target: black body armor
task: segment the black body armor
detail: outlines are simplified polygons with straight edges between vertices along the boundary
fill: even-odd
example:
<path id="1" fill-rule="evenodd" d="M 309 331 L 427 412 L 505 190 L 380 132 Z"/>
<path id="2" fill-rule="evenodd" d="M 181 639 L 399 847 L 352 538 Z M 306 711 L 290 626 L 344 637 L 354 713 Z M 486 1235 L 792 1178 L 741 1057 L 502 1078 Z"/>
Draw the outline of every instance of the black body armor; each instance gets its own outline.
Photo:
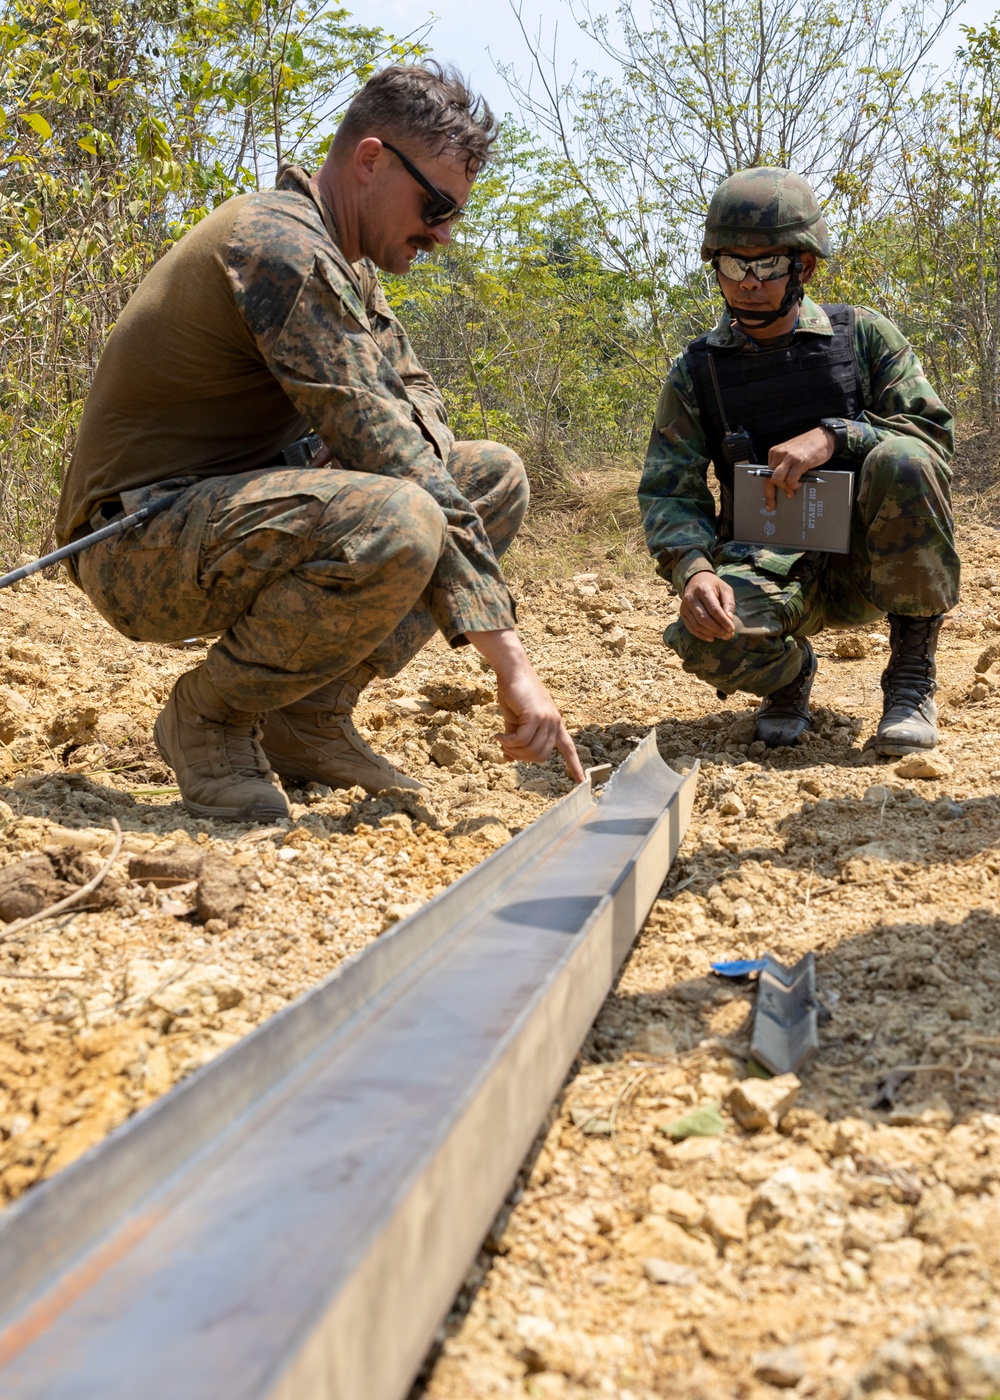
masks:
<path id="1" fill-rule="evenodd" d="M 817 427 L 822 418 L 856 419 L 865 407 L 861 378 L 854 347 L 854 307 L 842 305 L 823 305 L 833 327 L 833 336 L 796 336 L 790 343 L 771 350 L 761 348 L 754 352 L 708 345 L 708 335 L 697 338 L 686 350 L 709 452 L 721 487 L 721 509 L 715 526 L 720 541 L 733 538 L 732 466 L 722 445 L 728 431 L 746 430 L 752 440 L 755 461 L 766 465 L 770 447 Z M 840 469 L 860 470 L 860 462 L 836 457 L 832 462 Z M 710 359 L 714 362 L 718 393 L 711 372 Z"/>

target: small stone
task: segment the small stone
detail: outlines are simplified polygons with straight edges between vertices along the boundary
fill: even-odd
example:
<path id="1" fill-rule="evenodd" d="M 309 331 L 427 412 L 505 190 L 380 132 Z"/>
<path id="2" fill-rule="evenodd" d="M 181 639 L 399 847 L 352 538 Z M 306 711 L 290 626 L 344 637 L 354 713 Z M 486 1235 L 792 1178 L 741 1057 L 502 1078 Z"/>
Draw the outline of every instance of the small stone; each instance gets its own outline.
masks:
<path id="1" fill-rule="evenodd" d="M 862 659 L 868 656 L 871 649 L 871 644 L 866 634 L 854 632 L 845 634 L 839 637 L 834 646 L 833 651 L 836 656 L 843 659 Z"/>
<path id="2" fill-rule="evenodd" d="M 602 640 L 609 650 L 619 653 L 625 650 L 628 639 L 628 635 L 624 628 L 616 624 L 605 633 Z"/>
<path id="3" fill-rule="evenodd" d="M 802 1354 L 793 1347 L 784 1347 L 779 1351 L 760 1351 L 754 1359 L 754 1375 L 766 1385 L 779 1387 L 779 1390 L 789 1390 L 805 1379 L 805 1362 Z"/>
<path id="4" fill-rule="evenodd" d="M 693 1228 L 699 1225 L 705 1213 L 705 1208 L 690 1192 L 661 1183 L 656 1183 L 649 1191 L 649 1202 L 651 1211 L 688 1228 Z"/>
<path id="5" fill-rule="evenodd" d="M 58 847 L 71 847 L 79 851 L 110 852 L 115 838 L 111 832 L 93 828 L 66 828 L 59 826 L 52 826 L 47 833 L 47 844 Z"/>
<path id="6" fill-rule="evenodd" d="M 899 778 L 930 779 L 940 779 L 953 775 L 953 765 L 944 756 L 933 751 L 925 753 L 912 753 L 903 758 L 895 767 L 894 772 Z"/>
<path id="7" fill-rule="evenodd" d="M 452 742 L 439 738 L 430 746 L 430 756 L 441 767 L 450 768 L 465 756 L 462 749 Z"/>
<path id="8" fill-rule="evenodd" d="M 80 746 L 89 742 L 95 736 L 99 715 L 96 706 L 85 702 L 75 702 L 59 710 L 49 727 L 49 738 L 54 743 Z"/>
<path id="9" fill-rule="evenodd" d="M 419 687 L 421 692 L 436 709 L 460 713 L 468 713 L 476 706 L 492 702 L 495 697 L 493 690 L 484 685 L 453 680 L 427 681 Z"/>
<path id="10" fill-rule="evenodd" d="M 20 692 L 8 687 L 0 687 L 0 741 L 10 745 L 29 725 L 32 708 L 31 704 Z"/>
<path id="11" fill-rule="evenodd" d="M 1000 1355 L 982 1339 L 969 1335 L 972 1325 L 960 1314 L 943 1310 L 926 1318 L 914 1327 L 882 1344 L 857 1378 L 851 1396 L 923 1394 L 929 1396 L 984 1397 L 995 1393 L 1000 1384 Z"/>
<path id="12" fill-rule="evenodd" d="M 664 1167 L 673 1169 L 715 1156 L 719 1153 L 721 1145 L 719 1138 L 702 1138 L 692 1137 L 676 1143 L 662 1143 L 654 1142 L 653 1147 L 654 1154 Z"/>
<path id="13" fill-rule="evenodd" d="M 421 714 L 430 714 L 435 712 L 435 706 L 426 700 L 412 696 L 395 698 L 389 702 L 390 706 L 396 713 L 406 716 L 413 716 Z"/>
<path id="14" fill-rule="evenodd" d="M 238 911 L 245 903 L 246 892 L 240 871 L 229 857 L 219 852 L 211 852 L 204 857 L 199 875 L 196 896 L 197 917 L 203 922 L 213 919 L 226 919 L 231 925 L 235 920 Z M 279 854 L 291 848 L 283 847 Z"/>
<path id="15" fill-rule="evenodd" d="M 952 1021 L 966 1021 L 972 1019 L 973 1013 L 973 1005 L 970 999 L 966 997 L 955 997 L 944 1002 L 943 1008 Z"/>
<path id="16" fill-rule="evenodd" d="M 924 1247 L 920 1241 L 910 1237 L 878 1244 L 872 1250 L 869 1271 L 872 1281 L 881 1287 L 888 1285 L 904 1286 L 910 1283 L 919 1271 L 923 1259 Z"/>
<path id="17" fill-rule="evenodd" d="M 736 1198 L 728 1196 L 711 1196 L 706 1199 L 705 1208 L 704 1223 L 709 1232 L 722 1244 L 729 1242 L 741 1242 L 746 1238 L 747 1226 L 747 1210 Z"/>
<path id="18" fill-rule="evenodd" d="M 719 812 L 725 816 L 746 817 L 746 807 L 743 801 L 737 793 L 731 792 L 725 795 L 719 805 Z"/>
<path id="19" fill-rule="evenodd" d="M 798 786 L 800 790 L 816 797 L 822 797 L 825 789 L 821 781 L 815 777 L 808 777 L 800 780 Z"/>
<path id="20" fill-rule="evenodd" d="M 571 1122 L 586 1136 L 610 1136 L 612 1132 L 612 1122 L 605 1109 L 571 1108 L 570 1113 Z"/>
<path id="21" fill-rule="evenodd" d="M 418 901 L 411 902 L 399 902 L 391 903 L 386 907 L 383 917 L 383 929 L 387 928 L 406 919 L 416 912 L 423 905 Z"/>
<path id="22" fill-rule="evenodd" d="M 499 817 L 489 814 L 474 817 L 470 816 L 461 819 L 449 830 L 449 835 L 473 837 L 494 848 L 507 843 L 511 838 L 510 830 Z"/>
<path id="23" fill-rule="evenodd" d="M 391 812 L 379 818 L 379 828 L 384 829 L 396 829 L 407 833 L 412 832 L 413 826 L 412 820 L 409 815 L 404 812 Z"/>
<path id="24" fill-rule="evenodd" d="M 694 1268 L 654 1257 L 643 1260 L 643 1270 L 646 1277 L 651 1283 L 681 1287 L 690 1287 L 697 1282 L 698 1274 Z"/>
<path id="25" fill-rule="evenodd" d="M 780 1388 L 792 1388 L 800 1384 L 806 1376 L 806 1366 L 801 1353 L 793 1347 L 759 1353 L 754 1359 L 753 1368 L 755 1378 L 767 1384 Z"/>
<path id="26" fill-rule="evenodd" d="M 75 888 L 71 883 L 58 877 L 53 861 L 47 854 L 36 852 L 5 867 L 0 872 L 0 921 L 9 922 L 33 915 L 69 896 Z"/>
<path id="27" fill-rule="evenodd" d="M 728 1108 L 740 1126 L 749 1131 L 755 1131 L 766 1127 L 777 1128 L 783 1116 L 795 1104 L 801 1084 L 794 1074 L 786 1074 L 770 1079 L 753 1078 L 737 1082 L 730 1090 L 726 1100 Z"/>
<path id="28" fill-rule="evenodd" d="M 544 777 L 536 777 L 527 780 L 519 784 L 519 791 L 528 792 L 547 797 L 552 795 L 552 786 L 549 780 Z"/>
<path id="29" fill-rule="evenodd" d="M 637 1033 L 630 1043 L 631 1050 L 665 1058 L 674 1056 L 677 1052 L 676 1040 L 662 1024 L 654 1022 Z"/>
<path id="30" fill-rule="evenodd" d="M 732 916 L 736 926 L 744 926 L 753 923 L 756 918 L 755 911 L 747 899 L 739 898 L 733 903 Z"/>
<path id="31" fill-rule="evenodd" d="M 760 1219 L 768 1230 L 783 1222 L 787 1224 L 805 1224 L 821 1211 L 842 1212 L 844 1205 L 843 1189 L 835 1174 L 827 1168 L 805 1170 L 789 1165 L 780 1168 L 763 1182 L 755 1192 L 749 1215 L 751 1219 Z"/>
<path id="32" fill-rule="evenodd" d="M 980 702 L 988 698 L 990 694 L 990 690 L 989 686 L 981 682 L 977 682 L 972 687 L 970 693 L 970 699 L 974 702 Z"/>
<path id="33" fill-rule="evenodd" d="M 894 805 L 894 799 L 891 789 L 883 784 L 874 784 L 866 789 L 863 795 L 862 801 L 869 804 L 888 807 Z"/>
<path id="34" fill-rule="evenodd" d="M 136 854 L 130 859 L 128 869 L 129 877 L 143 885 L 151 883 L 160 888 L 186 883 L 198 877 L 205 859 L 204 849 L 193 844 L 183 844 L 165 849 Z"/>
<path id="35" fill-rule="evenodd" d="M 715 1259 L 716 1251 L 708 1241 L 694 1237 L 677 1224 L 654 1214 L 649 1214 L 625 1233 L 620 1240 L 620 1248 L 626 1253 L 643 1258 L 656 1258 L 666 1260 L 672 1263 L 693 1266 L 707 1265 Z"/>

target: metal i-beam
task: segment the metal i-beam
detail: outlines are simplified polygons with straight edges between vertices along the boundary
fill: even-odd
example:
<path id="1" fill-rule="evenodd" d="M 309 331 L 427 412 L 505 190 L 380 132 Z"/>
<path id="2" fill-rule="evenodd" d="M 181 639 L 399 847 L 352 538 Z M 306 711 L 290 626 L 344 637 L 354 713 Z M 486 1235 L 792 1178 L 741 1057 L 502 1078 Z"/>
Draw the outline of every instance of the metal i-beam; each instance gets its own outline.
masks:
<path id="1" fill-rule="evenodd" d="M 277 1015 L 0 1217 L 0 1395 L 11 1400 L 402 1400 L 669 868 L 688 824 L 697 775 L 678 776 L 661 761 L 651 734 L 597 798 L 584 786 L 319 986 Z"/>

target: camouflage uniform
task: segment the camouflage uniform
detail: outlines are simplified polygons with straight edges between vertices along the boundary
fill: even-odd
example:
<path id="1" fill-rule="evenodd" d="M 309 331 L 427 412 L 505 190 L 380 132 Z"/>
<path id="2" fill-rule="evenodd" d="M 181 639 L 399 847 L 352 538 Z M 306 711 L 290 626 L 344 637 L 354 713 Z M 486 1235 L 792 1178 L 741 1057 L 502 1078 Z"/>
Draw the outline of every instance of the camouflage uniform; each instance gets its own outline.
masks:
<path id="1" fill-rule="evenodd" d="M 131 511 L 166 492 L 189 487 L 176 503 L 142 529 L 92 548 L 79 558 L 79 581 L 104 617 L 127 636 L 152 642 L 222 632 L 206 661 L 206 675 L 234 710 L 262 712 L 296 701 L 366 658 L 384 676 L 400 668 L 437 627 L 456 646 L 471 632 L 512 628 L 515 611 L 496 559 L 518 529 L 527 503 L 527 480 L 517 454 L 495 443 L 454 443 L 440 394 L 418 361 L 369 264 L 346 262 L 329 211 L 301 171 L 288 170 L 274 191 L 229 200 L 193 229 L 151 270 L 112 332 L 98 369 L 64 486 L 57 529 L 62 540 L 77 535 L 121 508 Z M 312 428 L 338 459 L 333 469 L 274 469 L 275 452 Z"/>
<path id="2" fill-rule="evenodd" d="M 796 641 L 828 627 L 854 627 L 887 613 L 920 617 L 947 612 L 958 601 L 959 561 L 954 545 L 948 461 L 953 453 L 953 420 L 924 375 L 916 355 L 896 326 L 877 312 L 856 307 L 854 344 L 867 408 L 861 420 L 848 422 L 845 456 L 861 462 L 849 555 L 798 553 L 717 539 L 715 505 L 707 480 L 709 459 L 692 380 L 684 353 L 672 365 L 659 400 L 639 494 L 647 542 L 661 574 L 681 593 L 695 572 L 714 569 L 734 590 L 737 614 L 750 627 L 766 627 L 775 635 L 765 638 L 737 634 L 728 641 L 700 642 L 678 621 L 667 629 L 664 640 L 682 657 L 685 668 L 728 695 L 740 689 L 765 697 L 794 679 L 802 664 Z M 727 310 L 708 340 L 752 355 L 763 351 L 732 321 Z M 830 322 L 822 308 L 806 295 L 793 336 L 830 334 Z M 736 239 L 734 230 L 727 246 L 752 246 L 770 241 L 753 230 Z"/>
<path id="3" fill-rule="evenodd" d="M 448 528 L 446 513 L 423 487 L 411 481 L 353 471 L 326 468 L 258 471 L 194 482 L 175 503 L 141 529 L 99 543 L 79 556 L 78 567 L 83 588 L 107 622 L 133 640 L 164 642 L 220 632 L 203 665 L 215 689 L 235 707 L 248 696 L 257 710 L 280 709 L 365 660 L 382 676 L 393 676 L 435 632 L 431 586 L 445 550 Z M 493 442 L 455 442 L 448 456 L 449 475 L 482 521 L 495 556 L 502 554 L 518 530 L 529 498 L 523 468 L 515 452 Z M 175 479 L 128 494 L 130 511 L 184 485 Z"/>

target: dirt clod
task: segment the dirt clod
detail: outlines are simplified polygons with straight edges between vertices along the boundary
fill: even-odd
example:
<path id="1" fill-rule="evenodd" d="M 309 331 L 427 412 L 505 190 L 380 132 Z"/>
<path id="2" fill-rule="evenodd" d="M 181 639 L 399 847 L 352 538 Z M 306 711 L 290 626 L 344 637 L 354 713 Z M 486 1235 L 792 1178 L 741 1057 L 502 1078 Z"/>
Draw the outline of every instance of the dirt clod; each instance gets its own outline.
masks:
<path id="1" fill-rule="evenodd" d="M 198 917 L 204 922 L 215 919 L 234 922 L 238 911 L 245 903 L 246 891 L 240 871 L 229 857 L 214 852 L 205 856 L 200 866 L 196 894 L 196 906 Z"/>

